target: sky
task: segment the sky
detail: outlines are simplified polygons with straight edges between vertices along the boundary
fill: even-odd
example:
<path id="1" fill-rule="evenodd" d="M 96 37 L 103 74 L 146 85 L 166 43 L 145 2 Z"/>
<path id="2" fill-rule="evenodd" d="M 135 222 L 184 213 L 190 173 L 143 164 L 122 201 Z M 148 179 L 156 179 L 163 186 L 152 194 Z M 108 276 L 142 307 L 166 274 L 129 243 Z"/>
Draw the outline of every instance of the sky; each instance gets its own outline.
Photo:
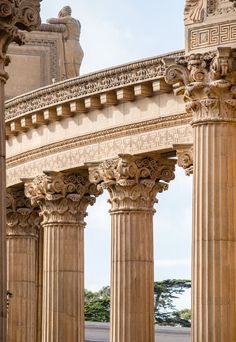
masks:
<path id="1" fill-rule="evenodd" d="M 47 18 L 55 17 L 63 6 L 68 5 L 72 7 L 72 15 L 80 20 L 82 26 L 81 37 L 81 44 L 85 54 L 81 69 L 81 74 L 87 73 L 136 60 L 178 50 L 184 48 L 184 33 L 183 16 L 184 0 L 150 0 L 146 2 L 138 0 L 56 0 L 43 0 L 41 4 L 41 15 L 44 22 Z M 169 190 L 158 196 L 159 202 L 156 206 L 156 213 L 154 217 L 155 280 L 161 280 L 171 278 L 191 279 L 191 239 L 192 177 L 186 177 L 182 169 L 177 168 L 175 180 L 170 183 Z M 103 194 L 97 201 L 95 205 L 88 210 L 87 225 L 85 232 L 85 288 L 92 290 L 97 290 L 109 284 L 110 274 L 110 254 L 111 245 L 109 207 L 107 200 L 107 194 Z M 177 305 L 184 308 L 190 306 L 190 294 L 186 293 Z"/>

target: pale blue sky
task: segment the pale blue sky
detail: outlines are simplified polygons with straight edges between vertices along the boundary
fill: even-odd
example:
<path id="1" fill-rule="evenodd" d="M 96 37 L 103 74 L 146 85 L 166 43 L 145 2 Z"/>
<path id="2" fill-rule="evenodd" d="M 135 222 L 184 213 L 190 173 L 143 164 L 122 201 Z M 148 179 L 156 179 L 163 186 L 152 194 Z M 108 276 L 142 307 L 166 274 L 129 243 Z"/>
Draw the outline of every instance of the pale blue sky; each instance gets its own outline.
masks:
<path id="1" fill-rule="evenodd" d="M 82 74 L 135 60 L 152 56 L 184 48 L 184 35 L 183 16 L 184 0 L 150 0 L 145 2 L 140 0 L 59 0 L 55 1 L 49 0 L 42 0 L 42 17 L 44 21 L 48 18 L 55 16 L 64 5 L 71 5 L 73 12 L 73 16 L 79 19 L 82 25 L 81 42 L 85 55 L 81 70 Z M 192 177 L 186 177 L 182 169 L 178 168 L 176 174 L 176 179 L 171 183 L 168 191 L 158 196 L 159 202 L 156 206 L 157 212 L 154 219 L 155 276 L 156 280 L 171 278 L 190 278 L 191 274 L 190 266 L 191 244 L 191 205 Z M 107 197 L 105 193 L 89 211 L 85 233 L 85 284 L 86 288 L 94 290 L 109 284 L 110 270 L 110 227 L 109 206 L 106 202 Z M 189 294 L 184 301 L 183 306 L 189 305 Z"/>

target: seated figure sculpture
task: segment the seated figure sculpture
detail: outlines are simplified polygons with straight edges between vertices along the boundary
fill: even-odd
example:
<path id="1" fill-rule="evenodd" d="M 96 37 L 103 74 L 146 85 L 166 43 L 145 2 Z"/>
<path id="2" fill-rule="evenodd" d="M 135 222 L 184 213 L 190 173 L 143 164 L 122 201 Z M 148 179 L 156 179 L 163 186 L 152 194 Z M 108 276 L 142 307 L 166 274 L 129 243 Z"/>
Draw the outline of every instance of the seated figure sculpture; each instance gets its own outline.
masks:
<path id="1" fill-rule="evenodd" d="M 80 69 L 84 54 L 80 44 L 80 39 L 81 25 L 79 21 L 71 16 L 72 12 L 71 8 L 68 6 L 64 6 L 58 14 L 58 18 L 52 18 L 48 19 L 46 24 L 41 25 L 41 30 L 46 31 L 54 31 L 62 32 L 63 34 L 64 55 L 65 65 L 66 78 L 72 78 L 80 75 Z"/>

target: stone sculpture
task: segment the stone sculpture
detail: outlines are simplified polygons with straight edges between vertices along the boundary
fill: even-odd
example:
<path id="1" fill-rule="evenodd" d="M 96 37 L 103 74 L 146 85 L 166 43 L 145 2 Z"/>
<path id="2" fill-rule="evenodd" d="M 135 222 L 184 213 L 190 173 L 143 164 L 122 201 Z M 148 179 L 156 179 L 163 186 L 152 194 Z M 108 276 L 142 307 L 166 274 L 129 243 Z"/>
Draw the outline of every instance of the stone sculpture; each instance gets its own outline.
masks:
<path id="1" fill-rule="evenodd" d="M 84 54 L 82 49 L 80 45 L 80 39 L 81 25 L 79 21 L 71 16 L 72 12 L 71 8 L 68 6 L 64 6 L 58 14 L 58 18 L 51 18 L 47 20 L 48 26 L 48 30 L 52 24 L 56 30 L 61 30 L 63 32 L 64 50 L 66 78 L 72 78 L 80 75 L 80 68 L 83 58 Z"/>
<path id="2" fill-rule="evenodd" d="M 202 21 L 203 17 L 203 0 L 186 0 L 185 8 L 184 13 L 184 18 L 186 23 L 193 23 Z"/>

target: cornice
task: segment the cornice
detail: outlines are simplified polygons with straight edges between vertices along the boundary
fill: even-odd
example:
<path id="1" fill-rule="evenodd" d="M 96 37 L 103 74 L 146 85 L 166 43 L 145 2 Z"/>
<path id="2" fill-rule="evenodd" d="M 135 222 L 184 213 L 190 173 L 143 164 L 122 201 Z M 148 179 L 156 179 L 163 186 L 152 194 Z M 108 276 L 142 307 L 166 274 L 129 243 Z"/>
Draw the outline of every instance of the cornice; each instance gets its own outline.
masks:
<path id="1" fill-rule="evenodd" d="M 76 113 L 99 109 L 103 106 L 115 105 L 120 102 L 133 101 L 137 97 L 151 96 L 160 93 L 165 93 L 170 92 L 172 88 L 164 82 L 164 74 L 165 70 L 163 62 L 163 58 L 171 57 L 176 58 L 184 55 L 184 51 L 179 51 L 134 62 L 119 66 L 71 79 L 47 86 L 17 97 L 13 99 L 6 101 L 5 115 L 7 128 L 7 136 L 13 135 L 39 125 L 52 121 L 59 120 L 65 116 L 71 116 Z M 159 84 L 154 82 L 159 80 Z"/>
<path id="2" fill-rule="evenodd" d="M 6 163 L 8 169 L 16 166 L 23 163 L 42 158 L 46 156 L 55 154 L 67 150 L 73 149 L 82 146 L 90 145 L 122 137 L 126 135 L 135 135 L 141 133 L 152 131 L 159 129 L 184 125 L 190 124 L 192 118 L 192 114 L 186 113 L 178 114 L 135 123 L 131 123 L 127 125 L 122 126 L 99 131 L 89 134 L 84 135 L 55 143 L 41 147 L 7 159 Z"/>

